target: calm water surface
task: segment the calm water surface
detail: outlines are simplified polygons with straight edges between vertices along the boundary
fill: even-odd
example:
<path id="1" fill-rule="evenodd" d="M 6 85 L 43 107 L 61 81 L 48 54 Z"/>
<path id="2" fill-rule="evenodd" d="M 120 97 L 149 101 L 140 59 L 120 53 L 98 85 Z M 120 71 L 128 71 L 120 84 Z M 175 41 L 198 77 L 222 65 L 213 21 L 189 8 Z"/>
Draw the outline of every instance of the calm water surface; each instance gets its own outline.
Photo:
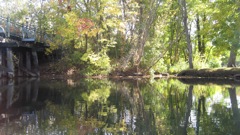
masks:
<path id="1" fill-rule="evenodd" d="M 175 79 L 141 80 L 118 80 L 110 81 L 106 79 L 101 80 L 93 79 L 66 80 L 28 79 L 27 80 L 19 79 L 14 81 L 0 80 L 0 135 L 74 135 L 84 135 L 88 134 L 95 135 L 113 135 L 117 134 L 126 135 L 137 135 L 141 134 L 148 135 L 240 135 L 240 116 L 239 112 L 240 104 L 240 86 L 236 83 L 231 82 L 231 80 L 220 82 L 218 85 L 211 83 L 207 85 L 203 83 L 195 83 L 190 85 Z"/>

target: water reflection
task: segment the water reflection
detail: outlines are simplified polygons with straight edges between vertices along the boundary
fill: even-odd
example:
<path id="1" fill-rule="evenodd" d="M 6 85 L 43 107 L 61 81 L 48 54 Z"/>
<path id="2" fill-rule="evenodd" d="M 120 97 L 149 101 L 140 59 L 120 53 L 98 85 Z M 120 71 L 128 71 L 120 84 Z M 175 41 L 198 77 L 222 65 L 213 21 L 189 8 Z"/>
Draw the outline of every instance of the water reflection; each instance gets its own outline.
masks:
<path id="1" fill-rule="evenodd" d="M 213 82 L 209 84 L 210 80 L 192 83 L 188 80 L 180 81 L 171 79 L 167 80 L 162 79 L 148 81 L 150 80 L 99 80 L 83 79 L 76 81 L 70 80 L 19 79 L 17 80 L 0 80 L 0 134 L 58 134 L 77 134 L 81 135 L 90 134 L 148 134 L 155 135 L 160 134 L 179 135 L 224 134 L 240 134 L 240 124 L 239 103 L 240 90 L 238 85 L 233 83 L 225 83 L 228 81 L 224 81 L 223 85 Z"/>

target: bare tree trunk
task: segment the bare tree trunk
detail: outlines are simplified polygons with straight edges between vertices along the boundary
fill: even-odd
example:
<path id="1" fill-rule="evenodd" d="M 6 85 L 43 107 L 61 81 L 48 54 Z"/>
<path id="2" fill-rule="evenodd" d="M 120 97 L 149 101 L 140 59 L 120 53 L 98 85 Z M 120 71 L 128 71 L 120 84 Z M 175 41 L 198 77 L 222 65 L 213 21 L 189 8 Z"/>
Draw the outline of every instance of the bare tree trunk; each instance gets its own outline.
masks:
<path id="1" fill-rule="evenodd" d="M 188 18 L 187 14 L 186 1 L 184 0 L 182 0 L 182 9 L 183 19 L 184 27 L 186 38 L 187 43 L 188 55 L 189 68 L 192 69 L 193 69 L 193 61 L 192 50 L 192 46 L 191 42 L 190 35 L 188 28 Z"/>
<path id="2" fill-rule="evenodd" d="M 144 50 L 145 44 L 146 43 L 149 36 L 150 28 L 151 30 L 152 25 L 154 25 L 154 21 L 156 17 L 156 13 L 159 6 L 159 4 L 157 4 L 157 1 L 153 0 L 150 5 L 151 5 L 152 8 L 150 10 L 148 14 L 148 18 L 143 25 L 144 26 L 143 29 L 140 30 L 141 33 L 139 33 L 138 42 L 139 49 L 138 50 L 138 54 L 139 56 L 135 64 L 135 65 L 139 66 L 142 58 L 144 54 Z M 144 20 L 143 15 L 143 9 L 140 8 L 140 12 L 142 15 L 141 14 L 141 19 Z"/>
<path id="3" fill-rule="evenodd" d="M 156 0 L 151 0 L 150 4 L 152 8 L 148 11 L 148 14 L 145 14 L 143 10 L 145 9 L 142 7 L 140 7 L 139 12 L 139 28 L 137 33 L 138 35 L 136 43 L 133 44 L 129 52 L 126 56 L 121 59 L 121 64 L 120 68 L 124 70 L 125 69 L 127 68 L 130 60 L 133 60 L 133 64 L 136 68 L 137 70 L 139 66 L 144 53 L 144 50 L 145 44 L 149 36 L 149 32 L 154 22 L 156 16 L 156 12 L 159 6 L 159 5 Z M 144 19 L 145 16 L 149 17 L 146 19 Z M 141 4 L 141 1 L 138 2 Z"/>
<path id="4" fill-rule="evenodd" d="M 136 72 L 138 72 L 138 67 L 140 63 L 144 47 L 145 42 L 144 44 L 143 42 L 144 34 L 144 24 L 143 15 L 144 17 L 143 12 L 143 6 L 140 6 L 139 11 L 139 27 L 138 32 L 137 45 L 135 46 L 140 46 L 135 49 L 137 49 L 134 55 L 133 60 L 134 67 L 136 68 Z M 142 1 L 140 0 L 138 1 L 139 5 L 142 5 Z"/>

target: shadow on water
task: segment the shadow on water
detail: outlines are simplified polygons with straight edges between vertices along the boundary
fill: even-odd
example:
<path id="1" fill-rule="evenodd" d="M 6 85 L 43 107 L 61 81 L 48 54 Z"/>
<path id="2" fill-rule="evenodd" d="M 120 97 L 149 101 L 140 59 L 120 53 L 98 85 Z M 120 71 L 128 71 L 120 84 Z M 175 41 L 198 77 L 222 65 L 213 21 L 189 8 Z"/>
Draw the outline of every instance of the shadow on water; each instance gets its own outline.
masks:
<path id="1" fill-rule="evenodd" d="M 146 134 L 156 135 L 160 134 L 179 135 L 196 134 L 194 135 L 207 134 L 240 134 L 240 116 L 239 112 L 240 102 L 240 87 L 231 82 L 220 80 L 221 83 L 215 80 L 184 80 L 169 79 L 147 80 L 142 79 L 136 80 L 115 80 L 110 81 L 106 79 L 92 79 L 68 80 L 19 79 L 15 80 L 0 80 L 0 134 L 77 134 L 81 135 L 90 134 Z"/>
<path id="2" fill-rule="evenodd" d="M 27 109 L 29 105 L 29 103 L 36 102 L 38 95 L 39 86 L 38 88 L 39 80 L 37 79 L 20 80 L 14 81 L 16 80 L 7 80 L 1 79 L 0 82 L 0 87 L 1 85 L 0 92 L 0 108 L 1 108 L 0 112 L 2 115 L 3 117 L 3 114 L 9 113 L 13 115 L 18 114 L 16 113 L 21 113 L 21 112 L 25 107 Z M 1 119 L 0 119 L 1 121 L 3 120 Z M 5 118 L 7 117 L 6 115 Z"/>
<path id="3" fill-rule="evenodd" d="M 36 112 L 44 109 L 45 103 L 43 103 L 47 100 L 51 100 L 57 103 L 56 101 L 61 98 L 61 94 L 57 94 L 59 95 L 52 97 L 47 95 L 53 91 L 43 90 L 39 91 L 40 80 L 39 78 L 35 78 L 23 79 L 20 78 L 15 80 L 9 79 L 11 80 L 1 79 L 0 82 L 0 134 L 11 134 L 16 132 L 14 131 L 17 131 L 15 126 L 17 126 L 17 128 L 22 127 L 28 127 L 33 125 L 37 125 L 38 121 L 38 116 Z M 43 117 L 49 117 L 47 113 L 47 111 L 46 110 L 44 115 L 43 113 Z M 12 125 L 14 122 L 16 125 Z M 26 131 L 24 134 L 29 131 Z M 56 92 L 52 92 L 55 93 L 56 95 Z M 13 130 L 10 129 L 13 128 Z"/>
<path id="4" fill-rule="evenodd" d="M 199 84 L 204 85 L 212 84 L 221 85 L 233 85 L 240 86 L 240 81 L 234 80 L 234 79 L 218 78 L 179 78 L 178 80 L 182 82 L 183 83 L 191 85 L 195 85 Z"/>

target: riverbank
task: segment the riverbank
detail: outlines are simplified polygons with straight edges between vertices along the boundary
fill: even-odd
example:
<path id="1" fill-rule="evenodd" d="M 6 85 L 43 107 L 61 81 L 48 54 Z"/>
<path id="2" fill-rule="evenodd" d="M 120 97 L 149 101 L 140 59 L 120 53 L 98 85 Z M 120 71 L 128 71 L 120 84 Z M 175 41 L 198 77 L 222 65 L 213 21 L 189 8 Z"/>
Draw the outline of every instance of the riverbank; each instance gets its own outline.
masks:
<path id="1" fill-rule="evenodd" d="M 74 85 L 74 81 L 84 78 L 99 79 L 108 79 L 112 81 L 117 81 L 121 80 L 128 81 L 149 81 L 150 78 L 159 79 L 167 79 L 169 78 L 178 80 L 184 84 L 191 85 L 223 85 L 227 87 L 238 86 L 240 86 L 240 68 L 216 68 L 200 69 L 196 69 L 184 70 L 178 73 L 179 74 L 157 73 L 153 74 L 155 75 L 142 75 L 141 73 L 137 74 L 133 72 L 129 72 L 126 74 L 118 72 L 115 72 L 109 75 L 87 76 L 83 76 L 78 74 L 74 69 L 70 69 L 66 71 L 56 70 L 52 66 L 46 65 L 41 67 L 41 78 L 46 79 L 66 81 L 69 85 Z"/>
<path id="2" fill-rule="evenodd" d="M 40 70 L 41 78 L 45 78 L 60 79 L 65 79 L 72 78 L 70 79 L 87 78 L 93 78 L 100 79 L 104 78 L 119 79 L 140 79 L 155 77 L 153 78 L 174 77 L 172 76 L 176 77 L 175 75 L 171 75 L 167 73 L 155 73 L 154 75 L 146 74 L 140 72 L 138 73 L 134 72 L 134 70 L 129 70 L 125 72 L 118 71 L 114 71 L 112 72 L 108 75 L 93 75 L 91 76 L 83 75 L 79 73 L 79 69 L 74 68 L 70 68 L 66 69 L 67 68 L 62 68 L 62 64 L 61 66 L 56 63 L 47 63 L 40 65 L 39 70 Z"/>
<path id="3" fill-rule="evenodd" d="M 233 78 L 238 78 L 239 75 L 240 77 L 240 68 L 207 68 L 205 69 L 194 69 L 184 70 L 179 73 L 178 73 L 177 77 L 185 77 L 202 78 L 231 78 L 235 79 Z"/>
<path id="4" fill-rule="evenodd" d="M 143 78 L 148 78 L 152 77 L 157 78 L 167 77 L 174 78 L 207 78 L 209 79 L 214 78 L 229 79 L 233 79 L 240 80 L 240 68 L 214 68 L 198 69 L 194 69 L 184 70 L 180 72 L 176 75 L 172 75 L 167 73 L 155 73 L 157 74 L 151 76 L 149 75 L 142 75 L 141 73 L 137 74 L 135 73 L 129 74 L 131 73 L 123 74 L 119 74 L 119 72 L 116 72 L 116 74 L 113 73 L 109 75 L 86 76 L 81 75 L 77 73 L 76 69 L 74 69 L 74 68 L 62 71 L 60 70 L 56 70 L 56 65 L 52 64 L 46 64 L 41 66 L 40 65 L 40 69 L 41 77 L 48 78 L 57 78 L 61 79 L 74 78 L 113 78 L 118 79 L 116 78 L 124 79 Z"/>

